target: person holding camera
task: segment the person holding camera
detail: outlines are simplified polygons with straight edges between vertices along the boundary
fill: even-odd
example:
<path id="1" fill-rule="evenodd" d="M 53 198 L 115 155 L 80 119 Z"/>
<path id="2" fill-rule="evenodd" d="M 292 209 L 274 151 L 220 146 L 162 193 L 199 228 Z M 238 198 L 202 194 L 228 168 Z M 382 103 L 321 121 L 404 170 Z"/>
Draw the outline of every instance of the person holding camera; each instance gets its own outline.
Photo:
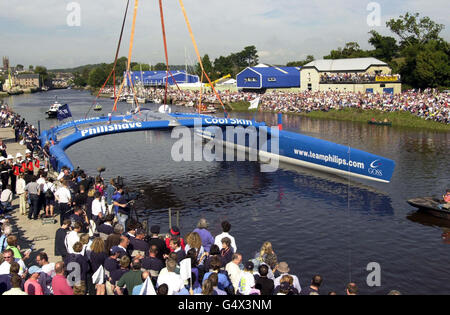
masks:
<path id="1" fill-rule="evenodd" d="M 127 200 L 124 193 L 123 186 L 118 185 L 117 188 L 117 192 L 114 194 L 113 198 L 113 202 L 119 225 L 120 223 L 125 229 L 126 225 L 126 221 L 128 220 L 130 210 L 128 204 Z"/>

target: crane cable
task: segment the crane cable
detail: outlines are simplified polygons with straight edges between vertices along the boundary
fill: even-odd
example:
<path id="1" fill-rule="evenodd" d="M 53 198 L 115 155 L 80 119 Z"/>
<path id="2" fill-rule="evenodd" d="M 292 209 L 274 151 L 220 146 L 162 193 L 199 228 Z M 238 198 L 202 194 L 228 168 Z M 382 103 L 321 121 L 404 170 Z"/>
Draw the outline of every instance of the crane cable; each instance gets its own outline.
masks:
<path id="1" fill-rule="evenodd" d="M 166 67 L 166 77 L 165 88 L 164 101 L 164 105 L 168 104 L 167 103 L 168 79 L 170 73 L 170 77 L 171 76 L 179 91 L 181 91 L 177 83 L 170 70 L 169 65 L 168 55 L 167 42 L 165 28 L 164 15 L 163 11 L 162 0 L 159 0 L 160 14 L 161 21 L 162 31 L 163 40 L 165 53 Z"/>
<path id="2" fill-rule="evenodd" d="M 132 24 L 131 35 L 130 40 L 128 57 L 127 66 L 127 71 L 126 69 L 127 76 L 124 76 L 123 80 L 119 89 L 119 94 L 118 92 L 119 97 L 116 98 L 114 103 L 113 110 L 114 112 L 117 111 L 117 103 L 123 89 L 123 87 L 126 81 L 128 76 L 133 93 L 134 98 L 136 101 L 136 97 L 134 94 L 134 90 L 132 81 L 130 75 L 130 68 L 132 53 L 133 48 L 134 38 L 136 19 L 137 14 L 138 2 L 140 0 L 135 0 L 134 8 L 134 12 Z M 137 101 L 136 104 L 138 104 Z M 139 109 L 139 104 L 138 107 Z"/>
<path id="3" fill-rule="evenodd" d="M 113 74 L 114 88 L 114 98 L 116 98 L 115 83 L 115 69 L 117 64 L 118 56 L 120 49 L 125 24 L 129 5 L 130 0 L 127 0 L 127 3 L 120 34 L 119 39 L 118 45 L 116 51 L 114 63 L 113 67 L 108 77 L 101 88 L 100 89 L 93 103 L 89 109 L 85 116 L 85 120 L 93 106 L 96 102 L 99 97 L 99 96 L 109 80 L 111 76 L 111 74 Z"/>
<path id="4" fill-rule="evenodd" d="M 205 71 L 195 39 L 186 11 L 182 0 L 179 0 L 180 5 L 184 16 L 191 39 L 193 43 L 194 47 L 201 69 L 208 81 L 213 90 L 221 105 L 225 113 L 226 116 L 227 114 L 226 109 L 219 95 L 211 82 L 210 78 L 209 77 Z"/>

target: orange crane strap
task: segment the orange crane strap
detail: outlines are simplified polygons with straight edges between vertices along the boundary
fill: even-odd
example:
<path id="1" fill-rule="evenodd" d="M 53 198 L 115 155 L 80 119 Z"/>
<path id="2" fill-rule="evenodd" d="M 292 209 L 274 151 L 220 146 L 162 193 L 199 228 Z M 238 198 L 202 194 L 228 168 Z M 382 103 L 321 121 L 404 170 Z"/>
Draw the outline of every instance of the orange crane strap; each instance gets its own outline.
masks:
<path id="1" fill-rule="evenodd" d="M 184 16 L 190 36 L 194 46 L 201 69 L 208 81 L 225 112 L 226 112 L 225 106 L 224 105 L 219 95 L 216 90 L 212 84 L 210 79 L 206 72 L 205 72 L 204 68 L 198 48 L 195 39 L 189 20 L 182 0 L 179 0 L 180 6 Z"/>

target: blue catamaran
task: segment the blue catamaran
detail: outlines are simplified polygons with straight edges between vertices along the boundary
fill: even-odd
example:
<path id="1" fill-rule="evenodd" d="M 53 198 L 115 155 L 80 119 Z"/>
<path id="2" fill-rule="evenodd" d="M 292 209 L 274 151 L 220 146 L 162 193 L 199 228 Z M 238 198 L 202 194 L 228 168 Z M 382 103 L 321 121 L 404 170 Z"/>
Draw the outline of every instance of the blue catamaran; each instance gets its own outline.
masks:
<path id="1" fill-rule="evenodd" d="M 51 154 L 56 158 L 58 170 L 64 166 L 73 169 L 73 165 L 64 151 L 78 142 L 91 138 L 110 134 L 149 130 L 171 130 L 176 127 L 183 127 L 192 128 L 196 134 L 207 140 L 214 140 L 218 145 L 230 147 L 249 152 L 253 150 L 260 161 L 277 161 L 334 174 L 359 178 L 386 183 L 390 182 L 395 166 L 395 161 L 357 149 L 297 133 L 281 130 L 276 127 L 269 127 L 263 122 L 257 122 L 250 120 L 231 118 L 220 118 L 212 116 L 197 114 L 152 112 L 148 110 L 143 110 L 138 114 L 132 115 L 95 117 L 69 122 L 45 131 L 41 135 L 41 143 L 54 142 L 50 149 Z M 240 132 L 235 130 L 240 130 L 244 132 L 244 136 L 240 138 Z"/>

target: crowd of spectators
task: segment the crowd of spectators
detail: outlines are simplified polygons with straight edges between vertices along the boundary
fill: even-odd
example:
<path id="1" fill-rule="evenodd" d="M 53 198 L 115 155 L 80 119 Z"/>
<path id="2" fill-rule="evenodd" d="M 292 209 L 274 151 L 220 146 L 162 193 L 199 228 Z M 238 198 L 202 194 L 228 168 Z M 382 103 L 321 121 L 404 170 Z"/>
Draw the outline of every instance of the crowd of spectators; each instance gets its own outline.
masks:
<path id="1" fill-rule="evenodd" d="M 395 78 L 395 81 L 400 81 L 402 77 L 398 74 L 390 75 L 380 75 L 372 73 L 336 73 L 324 73 L 320 75 L 320 83 L 327 83 L 331 84 L 338 83 L 363 83 L 376 82 L 377 76 L 381 83 L 384 79 L 391 81 Z"/>
<path id="2" fill-rule="evenodd" d="M 268 91 L 263 94 L 253 92 L 231 91 L 227 90 L 218 92 L 223 103 L 227 104 L 244 101 L 248 102 L 260 97 L 259 109 L 263 111 L 271 111 L 287 113 L 298 113 L 302 112 L 338 110 L 346 108 L 374 109 L 386 112 L 409 112 L 422 118 L 447 124 L 450 123 L 449 113 L 450 93 L 440 92 L 436 89 L 426 89 L 424 90 L 410 90 L 397 94 L 383 93 L 385 94 L 374 93 L 331 91 L 311 92 L 313 91 L 295 92 L 279 90 Z M 187 106 L 197 104 L 199 100 L 199 91 L 189 90 L 180 90 L 172 88 L 167 91 L 167 103 Z M 145 90 L 148 99 L 163 102 L 165 90 L 161 89 L 150 88 Z M 202 91 L 202 103 L 208 103 L 219 104 L 216 94 L 210 91 Z"/>
<path id="3" fill-rule="evenodd" d="M 287 113 L 291 112 L 295 113 L 317 111 L 328 111 L 332 109 L 339 110 L 347 108 L 359 108 L 365 110 L 379 110 L 385 112 L 409 112 L 422 118 L 427 120 L 431 120 L 447 124 L 450 123 L 450 94 L 446 93 L 440 93 L 436 90 L 431 89 L 427 89 L 423 91 L 412 90 L 397 94 L 389 94 L 342 92 L 337 91 L 315 92 L 310 91 L 297 93 L 279 92 L 266 93 L 261 98 L 261 110 Z"/>

